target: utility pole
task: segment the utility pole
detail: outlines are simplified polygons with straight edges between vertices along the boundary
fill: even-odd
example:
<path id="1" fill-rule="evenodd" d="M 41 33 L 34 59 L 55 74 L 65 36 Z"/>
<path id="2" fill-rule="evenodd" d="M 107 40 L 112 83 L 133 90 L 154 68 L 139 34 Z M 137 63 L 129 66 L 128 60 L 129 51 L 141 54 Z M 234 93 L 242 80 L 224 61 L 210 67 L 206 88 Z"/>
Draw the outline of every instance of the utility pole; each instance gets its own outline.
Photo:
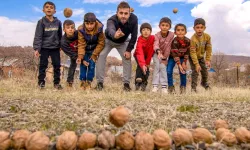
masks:
<path id="1" fill-rule="evenodd" d="M 237 70 L 237 87 L 239 87 L 239 71 L 240 63 L 238 63 L 236 64 Z"/>

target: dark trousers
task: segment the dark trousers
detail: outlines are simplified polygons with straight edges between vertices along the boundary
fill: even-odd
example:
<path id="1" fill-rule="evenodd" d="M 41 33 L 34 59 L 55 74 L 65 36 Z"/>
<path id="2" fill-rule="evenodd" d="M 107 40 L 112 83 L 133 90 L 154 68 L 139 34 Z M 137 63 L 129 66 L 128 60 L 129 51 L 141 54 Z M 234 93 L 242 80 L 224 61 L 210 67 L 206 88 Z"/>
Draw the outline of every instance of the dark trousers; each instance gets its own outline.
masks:
<path id="1" fill-rule="evenodd" d="M 43 84 L 45 85 L 46 70 L 48 67 L 48 58 L 51 57 L 53 67 L 54 71 L 54 84 L 59 84 L 60 82 L 60 66 L 61 68 L 60 61 L 60 53 L 59 48 L 57 49 L 41 49 L 40 54 L 40 63 L 39 68 L 38 83 L 39 85 Z"/>
<path id="2" fill-rule="evenodd" d="M 201 78 L 202 76 L 201 80 L 201 84 L 205 85 L 208 84 L 208 72 L 204 58 L 200 59 L 198 59 L 199 63 L 199 64 L 201 67 Z M 192 80 L 191 86 L 194 90 L 197 86 L 198 76 L 199 76 L 198 71 L 197 73 L 196 68 L 191 58 L 189 58 L 190 65 L 192 70 L 192 76 L 191 74 Z"/>
<path id="3" fill-rule="evenodd" d="M 73 83 L 74 79 L 75 71 L 77 66 L 76 59 L 70 58 L 71 63 L 70 64 L 69 70 L 68 71 L 68 75 L 67 82 L 69 83 Z"/>
<path id="4" fill-rule="evenodd" d="M 135 85 L 138 86 L 145 85 L 145 87 L 148 83 L 148 80 L 147 82 L 150 72 L 148 66 L 147 69 L 146 74 L 144 74 L 140 66 L 139 65 L 137 58 L 135 56 L 135 59 L 137 63 L 136 73 L 135 78 Z M 142 82 L 140 83 L 136 82 L 136 80 L 137 78 L 141 78 L 142 80 Z"/>

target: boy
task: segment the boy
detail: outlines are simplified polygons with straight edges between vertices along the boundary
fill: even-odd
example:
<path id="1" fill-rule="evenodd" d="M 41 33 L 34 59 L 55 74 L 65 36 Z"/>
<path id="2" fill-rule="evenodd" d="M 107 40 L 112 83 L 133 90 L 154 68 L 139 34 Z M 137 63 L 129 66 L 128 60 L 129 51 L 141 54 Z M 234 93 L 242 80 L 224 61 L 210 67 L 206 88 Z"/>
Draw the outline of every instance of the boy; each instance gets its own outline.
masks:
<path id="1" fill-rule="evenodd" d="M 208 74 L 207 67 L 210 68 L 211 66 L 211 59 L 212 51 L 211 38 L 208 33 L 204 33 L 205 29 L 206 29 L 205 20 L 201 18 L 197 18 L 194 22 L 194 26 L 195 34 L 191 37 L 190 56 L 191 56 L 190 63 L 192 71 L 192 91 L 197 92 L 196 88 L 197 86 L 197 81 L 199 73 L 200 72 L 201 72 L 202 78 L 201 84 L 206 90 L 210 89 L 209 85 L 208 84 Z M 206 52 L 206 56 L 204 58 L 204 56 Z"/>
<path id="2" fill-rule="evenodd" d="M 63 30 L 65 33 L 63 37 L 62 36 L 61 44 L 61 48 L 64 52 L 64 53 L 70 57 L 70 59 L 71 63 L 69 68 L 67 82 L 69 87 L 73 87 L 72 86 L 74 80 L 74 76 L 77 65 L 76 63 L 78 51 L 78 32 L 79 31 L 75 30 L 75 23 L 71 20 L 65 20 L 63 24 Z"/>
<path id="3" fill-rule="evenodd" d="M 60 41 L 62 36 L 62 32 L 61 21 L 57 19 L 57 18 L 53 16 L 56 12 L 56 7 L 54 3 L 49 1 L 48 1 L 44 4 L 43 8 L 43 12 L 44 12 L 46 16 L 42 18 L 42 19 L 38 21 L 35 33 L 33 47 L 35 51 L 35 56 L 38 57 L 40 56 L 40 63 L 39 67 L 38 84 L 39 86 L 42 90 L 45 86 L 45 80 L 46 74 L 45 72 L 48 66 L 48 58 L 51 57 L 54 70 L 54 87 L 59 90 L 63 89 L 62 88 L 60 84 Z"/>
<path id="4" fill-rule="evenodd" d="M 171 95 L 175 90 L 173 83 L 173 71 L 175 64 L 177 64 L 180 72 L 180 82 L 181 80 L 180 87 L 180 92 L 181 94 L 185 93 L 186 87 L 186 71 L 187 67 L 186 64 L 188 60 L 189 55 L 190 41 L 187 37 L 185 37 L 187 30 L 186 26 L 183 24 L 177 24 L 174 29 L 176 37 L 173 40 L 171 46 L 170 56 L 169 56 L 167 68 L 168 86 L 168 91 Z"/>
<path id="5" fill-rule="evenodd" d="M 147 82 L 149 74 L 149 68 L 148 66 L 150 65 L 151 59 L 154 53 L 153 45 L 154 43 L 154 39 L 155 39 L 153 35 L 151 35 L 152 29 L 151 25 L 148 23 L 143 23 L 140 28 L 141 35 L 138 39 L 137 44 L 134 55 L 135 59 L 137 63 L 136 76 L 135 82 L 136 90 L 139 90 L 140 86 L 142 91 L 145 91 L 147 86 L 148 82 Z"/>
<path id="6" fill-rule="evenodd" d="M 96 17 L 94 13 L 86 13 L 84 17 L 84 21 L 83 25 L 79 26 L 78 31 L 78 56 L 77 63 L 80 64 L 80 76 L 81 84 L 80 86 L 85 90 L 87 90 L 91 88 L 91 82 L 92 82 L 95 75 L 95 64 L 100 53 L 103 49 L 105 44 L 105 37 L 103 31 L 103 25 Z"/>
<path id="7" fill-rule="evenodd" d="M 169 31 L 171 27 L 171 20 L 167 17 L 165 17 L 160 20 L 159 27 L 162 30 L 156 34 L 155 37 L 154 47 L 155 53 L 153 57 L 154 64 L 153 81 L 153 88 L 152 92 L 157 92 L 158 90 L 158 85 L 161 84 L 163 93 L 167 93 L 168 92 L 166 87 L 167 85 L 167 77 L 166 68 L 167 62 L 170 52 L 171 47 L 171 43 L 174 37 L 174 33 L 170 31 Z"/>

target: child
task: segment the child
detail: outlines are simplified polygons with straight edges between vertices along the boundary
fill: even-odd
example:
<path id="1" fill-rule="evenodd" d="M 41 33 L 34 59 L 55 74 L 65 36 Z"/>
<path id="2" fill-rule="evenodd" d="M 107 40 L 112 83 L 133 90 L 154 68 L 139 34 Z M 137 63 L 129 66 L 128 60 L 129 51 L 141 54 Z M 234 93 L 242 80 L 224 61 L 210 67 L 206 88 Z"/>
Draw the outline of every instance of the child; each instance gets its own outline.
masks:
<path id="1" fill-rule="evenodd" d="M 82 88 L 87 90 L 91 88 L 91 82 L 92 82 L 95 75 L 95 64 L 100 53 L 103 49 L 105 44 L 105 37 L 103 31 L 103 25 L 100 21 L 96 19 L 96 17 L 94 13 L 86 13 L 84 17 L 84 21 L 83 25 L 79 26 L 78 31 L 78 56 L 77 63 L 80 64 L 80 75 L 81 85 L 80 85 Z"/>
<path id="2" fill-rule="evenodd" d="M 151 25 L 148 23 L 143 23 L 140 28 L 141 35 L 138 39 L 136 49 L 134 55 L 135 59 L 137 63 L 136 75 L 135 82 L 136 90 L 139 90 L 140 86 L 142 91 L 145 91 L 147 86 L 148 82 L 147 82 L 149 74 L 149 68 L 148 66 L 150 65 L 151 59 L 154 53 L 153 45 L 154 43 L 154 39 L 155 39 L 153 35 L 151 35 L 152 29 Z"/>
<path id="3" fill-rule="evenodd" d="M 175 90 L 173 83 L 173 71 L 175 64 L 177 64 L 180 72 L 180 82 L 181 80 L 180 87 L 180 92 L 181 94 L 185 93 L 186 85 L 186 68 L 187 70 L 186 64 L 188 60 L 189 55 L 190 41 L 187 37 L 185 37 L 187 30 L 186 26 L 183 24 L 177 24 L 174 29 L 176 37 L 173 40 L 171 46 L 170 56 L 168 60 L 167 70 L 168 84 L 168 91 L 169 93 L 173 93 Z"/>
<path id="4" fill-rule="evenodd" d="M 74 80 L 74 76 L 77 65 L 76 63 L 78 51 L 77 45 L 78 47 L 78 32 L 79 31 L 75 30 L 75 23 L 71 20 L 65 20 L 63 24 L 63 30 L 65 33 L 63 37 L 62 36 L 61 44 L 61 48 L 64 52 L 64 53 L 70 57 L 70 59 L 71 63 L 69 68 L 67 82 L 69 87 L 73 87 L 72 86 Z"/>
<path id="5" fill-rule="evenodd" d="M 39 86 L 42 90 L 45 86 L 45 82 L 46 72 L 45 72 L 48 66 L 48 58 L 51 57 L 54 70 L 54 87 L 59 90 L 63 89 L 62 88 L 60 84 L 60 41 L 62 36 L 62 32 L 61 21 L 54 17 L 56 7 L 54 3 L 48 1 L 44 4 L 43 8 L 43 12 L 47 15 L 46 16 L 39 20 L 36 28 L 34 40 L 33 47 L 35 51 L 35 56 L 38 57 L 40 56 L 40 63 L 39 67 L 38 84 Z"/>
<path id="6" fill-rule="evenodd" d="M 212 51 L 211 38 L 208 33 L 204 33 L 205 28 L 206 30 L 205 20 L 201 18 L 197 18 L 194 22 L 194 26 L 195 34 L 191 37 L 190 56 L 191 56 L 190 63 L 192 71 L 192 91 L 197 92 L 196 88 L 197 86 L 197 81 L 199 73 L 200 71 L 201 73 L 202 79 L 201 84 L 206 90 L 210 89 L 209 85 L 208 84 L 208 74 L 207 67 L 210 68 L 211 66 L 211 59 Z M 204 56 L 205 54 L 206 52 L 206 56 Z"/>
<path id="7" fill-rule="evenodd" d="M 167 85 L 167 77 L 166 68 L 167 62 L 170 52 L 171 47 L 171 43 L 174 37 L 174 33 L 170 31 L 169 31 L 171 27 L 171 21 L 169 18 L 165 17 L 160 20 L 159 27 L 162 30 L 156 34 L 155 37 L 154 47 L 155 53 L 153 57 L 154 64 L 153 81 L 153 88 L 152 92 L 157 92 L 158 90 L 158 85 L 161 84 L 163 93 L 167 93 L 168 92 L 166 87 Z"/>

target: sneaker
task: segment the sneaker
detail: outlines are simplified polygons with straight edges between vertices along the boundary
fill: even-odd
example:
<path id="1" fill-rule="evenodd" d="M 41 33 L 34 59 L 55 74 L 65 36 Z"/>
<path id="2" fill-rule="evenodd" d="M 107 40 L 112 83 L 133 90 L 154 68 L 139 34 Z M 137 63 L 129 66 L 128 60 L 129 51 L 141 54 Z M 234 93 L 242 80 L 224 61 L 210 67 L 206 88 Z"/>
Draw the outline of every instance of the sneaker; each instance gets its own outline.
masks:
<path id="1" fill-rule="evenodd" d="M 54 88 L 56 88 L 58 90 L 62 90 L 64 88 L 59 84 L 54 84 Z"/>
<path id="2" fill-rule="evenodd" d="M 191 90 L 192 93 L 197 93 L 197 89 L 192 87 Z"/>
<path id="3" fill-rule="evenodd" d="M 45 88 L 45 84 L 43 83 L 41 83 L 38 85 L 41 90 Z"/>
<path id="4" fill-rule="evenodd" d="M 153 93 L 154 91 L 154 93 L 158 91 L 158 87 L 154 86 L 152 90 Z"/>
<path id="5" fill-rule="evenodd" d="M 136 83 L 135 85 L 135 89 L 137 92 L 140 88 L 141 87 L 140 84 Z"/>
<path id="6" fill-rule="evenodd" d="M 141 86 L 141 91 L 146 91 L 147 84 L 144 84 L 144 82 Z"/>
<path id="7" fill-rule="evenodd" d="M 95 89 L 100 91 L 103 90 L 104 87 L 102 82 L 98 82 L 96 88 Z"/>
<path id="8" fill-rule="evenodd" d="M 124 87 L 123 90 L 128 92 L 131 91 L 130 85 L 128 83 L 124 83 Z"/>
<path id="9" fill-rule="evenodd" d="M 167 88 L 162 88 L 161 91 L 162 93 L 167 94 L 168 92 Z"/>
<path id="10" fill-rule="evenodd" d="M 143 82 L 142 81 L 142 78 L 136 78 L 136 82 L 139 83 Z"/>
<path id="11" fill-rule="evenodd" d="M 180 86 L 180 94 L 185 94 L 186 92 L 186 87 L 184 86 Z"/>
<path id="12" fill-rule="evenodd" d="M 210 90 L 211 89 L 209 85 L 206 83 L 205 84 L 201 83 L 201 86 L 206 90 Z"/>
<path id="13" fill-rule="evenodd" d="M 168 90 L 169 94 L 174 94 L 175 90 L 175 87 L 173 86 L 168 86 Z"/>
<path id="14" fill-rule="evenodd" d="M 85 84 L 85 90 L 90 90 L 91 88 L 91 81 L 86 81 Z"/>
<path id="15" fill-rule="evenodd" d="M 73 87 L 73 83 L 72 82 L 68 82 L 67 85 L 67 87 L 71 87 L 69 88 Z"/>
<path id="16" fill-rule="evenodd" d="M 80 89 L 81 87 L 84 91 L 85 89 L 85 81 L 80 81 Z"/>

